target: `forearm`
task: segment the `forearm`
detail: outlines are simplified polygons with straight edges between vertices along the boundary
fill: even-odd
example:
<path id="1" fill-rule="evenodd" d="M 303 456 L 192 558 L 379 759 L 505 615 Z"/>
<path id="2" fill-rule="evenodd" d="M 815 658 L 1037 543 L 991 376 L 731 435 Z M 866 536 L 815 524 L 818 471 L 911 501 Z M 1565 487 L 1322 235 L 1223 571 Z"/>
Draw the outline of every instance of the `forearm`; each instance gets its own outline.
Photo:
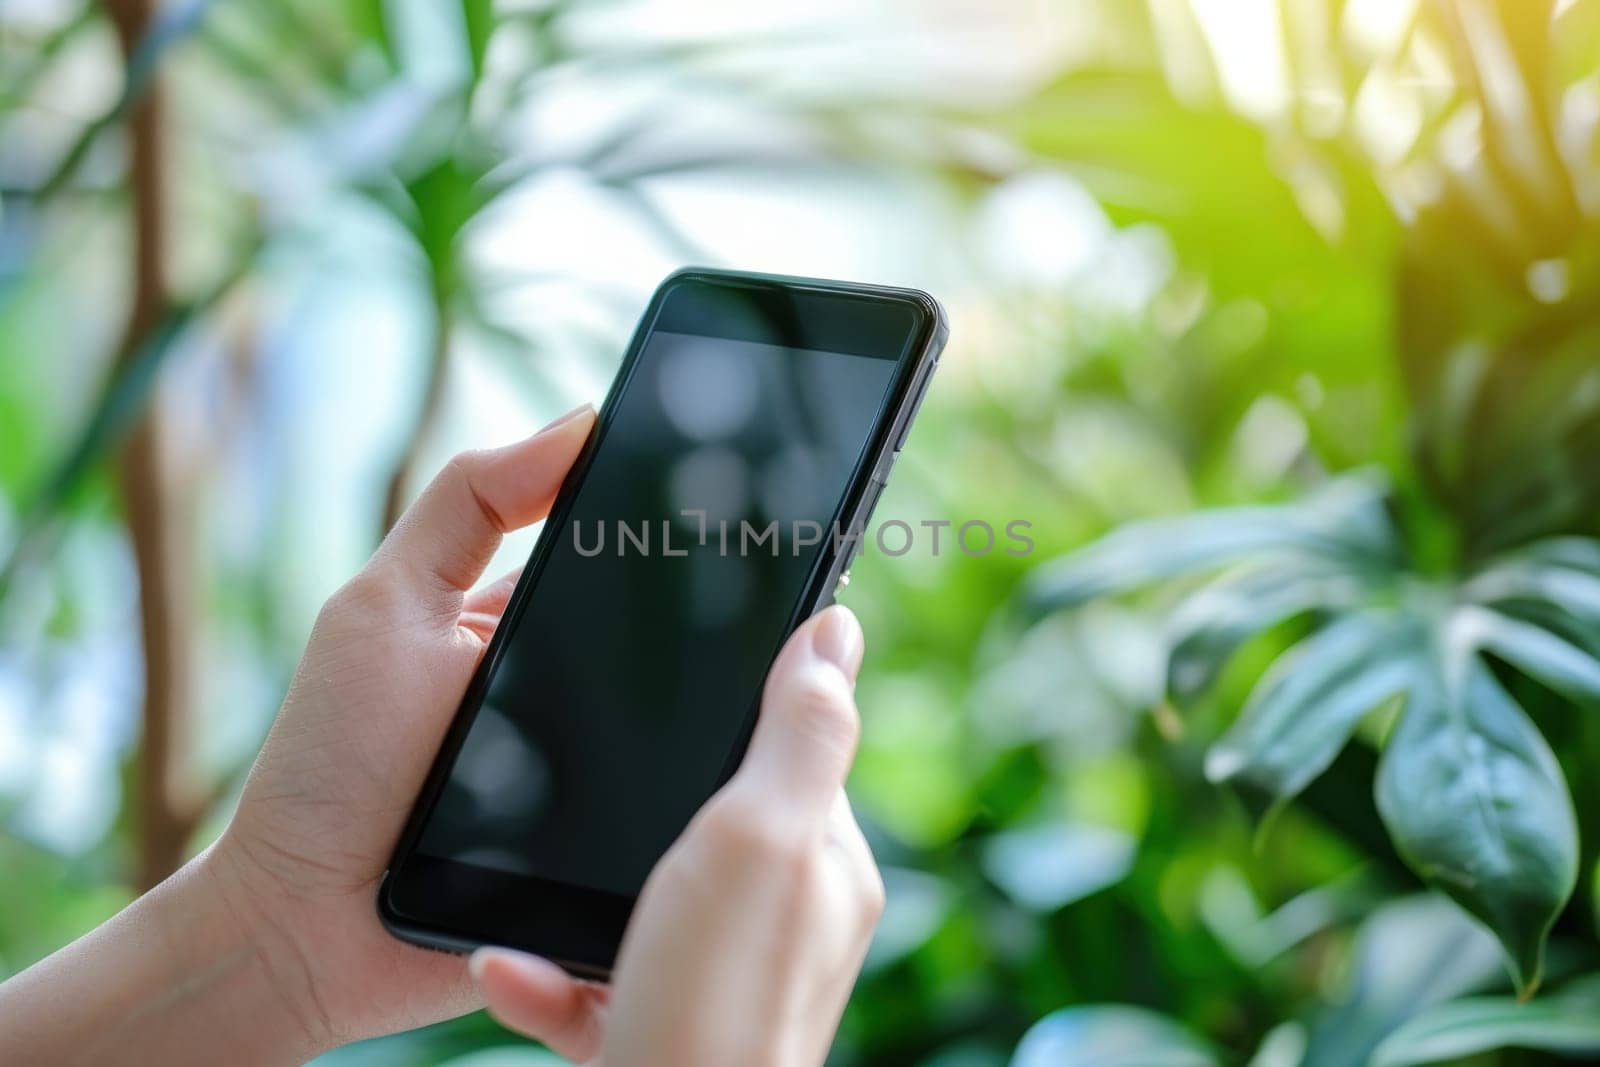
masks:
<path id="1" fill-rule="evenodd" d="M 208 852 L 97 929 L 0 986 L 0 1063 L 58 1064 L 115 1062 L 176 1064 L 228 1062 L 236 1067 L 258 1064 L 299 1063 L 318 1051 L 317 1029 L 297 989 L 298 962 L 288 955 L 286 944 L 255 920 L 230 884 L 225 864 Z"/>

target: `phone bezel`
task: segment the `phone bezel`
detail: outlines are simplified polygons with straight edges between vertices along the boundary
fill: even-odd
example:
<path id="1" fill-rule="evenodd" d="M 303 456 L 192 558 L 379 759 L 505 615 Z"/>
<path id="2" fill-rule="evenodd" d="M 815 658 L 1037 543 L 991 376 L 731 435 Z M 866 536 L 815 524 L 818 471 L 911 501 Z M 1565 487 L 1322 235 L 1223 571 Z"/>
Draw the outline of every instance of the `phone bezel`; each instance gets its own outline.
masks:
<path id="1" fill-rule="evenodd" d="M 766 297 L 894 305 L 912 312 L 890 397 L 846 489 L 840 512 L 856 528 L 865 526 L 949 332 L 941 306 L 928 294 L 912 289 L 691 267 L 673 273 L 659 286 L 641 318 L 598 415 L 597 426 L 566 477 L 492 641 L 471 680 L 406 823 L 376 894 L 380 922 L 398 938 L 429 948 L 462 953 L 485 944 L 505 945 L 544 955 L 578 977 L 607 979 L 634 899 L 416 854 L 414 850 L 484 697 L 490 677 L 556 542 L 548 532 L 564 528 L 575 496 L 614 417 L 617 403 L 632 377 L 648 338 L 656 331 L 669 298 L 685 286 L 736 287 Z M 827 539 L 781 638 L 827 603 L 852 554 L 835 552 L 831 537 Z M 752 694 L 752 706 L 723 778 L 737 767 L 753 728 L 760 694 Z M 454 898 L 424 915 L 413 898 L 445 895 Z"/>

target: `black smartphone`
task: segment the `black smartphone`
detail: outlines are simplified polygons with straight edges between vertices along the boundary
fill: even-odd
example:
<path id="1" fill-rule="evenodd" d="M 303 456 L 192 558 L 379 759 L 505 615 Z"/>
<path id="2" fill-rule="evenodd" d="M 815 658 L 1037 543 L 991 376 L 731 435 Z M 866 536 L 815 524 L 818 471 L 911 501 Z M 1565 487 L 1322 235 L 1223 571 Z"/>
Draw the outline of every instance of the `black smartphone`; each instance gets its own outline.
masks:
<path id="1" fill-rule="evenodd" d="M 607 977 L 638 893 L 653 866 L 699 808 L 735 770 L 752 731 L 765 675 L 787 636 L 827 602 L 850 564 L 938 360 L 948 329 L 936 300 L 915 290 L 689 268 L 666 279 L 650 301 L 590 437 L 564 484 L 423 788 L 378 892 L 378 911 L 388 930 L 408 941 L 457 952 L 492 943 L 538 953 L 587 978 Z"/>

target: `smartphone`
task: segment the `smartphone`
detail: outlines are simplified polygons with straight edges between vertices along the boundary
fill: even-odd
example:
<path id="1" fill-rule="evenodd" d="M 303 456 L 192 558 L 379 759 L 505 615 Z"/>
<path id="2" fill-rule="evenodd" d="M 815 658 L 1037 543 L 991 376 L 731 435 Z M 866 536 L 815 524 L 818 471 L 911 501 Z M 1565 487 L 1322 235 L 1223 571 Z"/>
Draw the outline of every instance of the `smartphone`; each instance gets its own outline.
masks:
<path id="1" fill-rule="evenodd" d="M 917 290 L 689 268 L 670 276 L 652 296 L 589 439 L 559 493 L 412 812 L 377 894 L 381 920 L 397 937 L 452 952 L 495 943 L 541 954 L 582 977 L 606 979 L 645 877 L 696 812 L 736 769 L 754 725 L 765 675 L 784 641 L 802 621 L 828 603 L 859 546 L 948 335 L 938 302 Z"/>

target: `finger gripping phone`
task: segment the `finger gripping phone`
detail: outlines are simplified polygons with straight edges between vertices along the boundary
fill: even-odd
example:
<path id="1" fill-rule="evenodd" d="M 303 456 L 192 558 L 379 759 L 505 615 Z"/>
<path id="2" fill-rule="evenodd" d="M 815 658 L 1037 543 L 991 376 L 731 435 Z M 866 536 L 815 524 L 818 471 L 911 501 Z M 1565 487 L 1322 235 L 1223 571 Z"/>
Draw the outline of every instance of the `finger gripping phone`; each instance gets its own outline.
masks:
<path id="1" fill-rule="evenodd" d="M 827 603 L 854 555 L 942 349 L 948 331 L 939 304 L 921 291 L 690 268 L 668 277 L 648 305 L 589 439 L 570 472 L 421 791 L 377 894 L 385 927 L 407 941 L 457 952 L 492 943 L 539 953 L 583 977 L 608 977 L 635 901 L 648 873 L 698 809 L 736 769 L 754 725 L 764 678 L 783 642 L 803 620 Z"/>

